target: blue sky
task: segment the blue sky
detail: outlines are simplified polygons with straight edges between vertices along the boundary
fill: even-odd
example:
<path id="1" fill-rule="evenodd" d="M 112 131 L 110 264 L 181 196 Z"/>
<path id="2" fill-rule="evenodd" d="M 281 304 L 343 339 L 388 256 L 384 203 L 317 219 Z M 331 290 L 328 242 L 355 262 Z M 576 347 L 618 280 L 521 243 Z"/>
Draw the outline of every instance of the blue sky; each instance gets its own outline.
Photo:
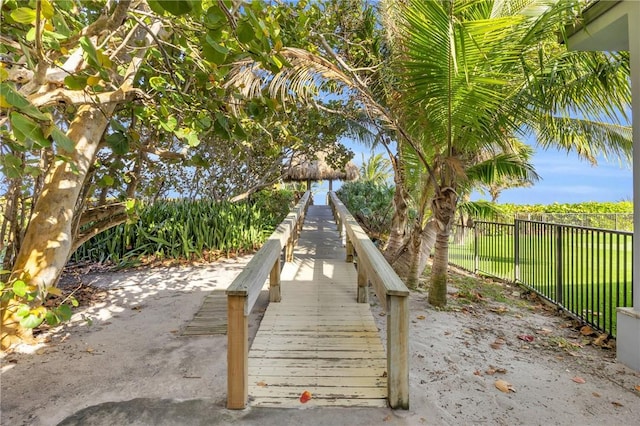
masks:
<path id="1" fill-rule="evenodd" d="M 534 167 L 541 178 L 534 186 L 527 188 L 517 188 L 504 191 L 498 201 L 504 203 L 529 204 L 574 203 L 590 201 L 605 202 L 628 201 L 632 199 L 632 170 L 630 165 L 623 165 L 616 161 L 607 161 L 601 158 L 597 166 L 593 166 L 588 162 L 579 158 L 574 154 L 569 154 L 565 151 L 551 150 L 544 151 L 537 149 L 533 161 Z M 489 196 L 475 195 L 475 199 L 484 198 L 489 200 Z"/>

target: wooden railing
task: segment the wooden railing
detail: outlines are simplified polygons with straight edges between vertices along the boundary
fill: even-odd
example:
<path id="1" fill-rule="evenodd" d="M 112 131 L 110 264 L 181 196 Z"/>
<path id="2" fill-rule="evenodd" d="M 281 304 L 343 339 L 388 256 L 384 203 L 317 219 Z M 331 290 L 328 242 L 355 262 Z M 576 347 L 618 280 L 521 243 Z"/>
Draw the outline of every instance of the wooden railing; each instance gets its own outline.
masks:
<path id="1" fill-rule="evenodd" d="M 329 192 L 329 202 L 338 226 L 338 230 L 341 236 L 346 232 L 346 262 L 352 262 L 357 255 L 357 296 L 358 302 L 364 303 L 368 302 L 368 284 L 371 283 L 376 295 L 387 314 L 387 366 L 388 400 L 391 408 L 409 409 L 409 309 L 408 302 L 409 290 L 388 263 L 382 254 L 334 193 Z"/>
<path id="2" fill-rule="evenodd" d="M 248 318 L 267 278 L 269 275 L 269 302 L 279 302 L 281 298 L 280 286 L 281 254 L 285 249 L 285 262 L 293 261 L 293 250 L 301 230 L 305 215 L 311 196 L 307 191 L 296 206 L 244 268 L 243 270 L 227 289 L 228 321 L 227 337 L 228 341 L 227 358 L 228 372 L 228 391 L 227 408 L 232 409 L 242 409 L 246 407 L 248 396 L 248 353 L 249 347 Z"/>

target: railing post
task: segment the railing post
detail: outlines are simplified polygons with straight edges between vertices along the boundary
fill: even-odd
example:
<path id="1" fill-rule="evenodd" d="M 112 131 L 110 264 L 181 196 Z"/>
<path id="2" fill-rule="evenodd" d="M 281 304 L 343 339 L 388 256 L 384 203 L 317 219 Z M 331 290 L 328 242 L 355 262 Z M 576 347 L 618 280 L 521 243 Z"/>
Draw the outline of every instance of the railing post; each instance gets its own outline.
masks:
<path id="1" fill-rule="evenodd" d="M 278 257 L 275 262 L 272 268 L 270 273 L 270 277 L 269 298 L 270 302 L 281 302 L 281 297 L 280 276 L 281 264 L 280 257 Z"/>
<path id="2" fill-rule="evenodd" d="M 387 317 L 387 346 L 388 398 L 390 407 L 396 409 L 396 408 L 409 409 L 409 320 L 408 297 L 391 295 L 387 297 L 388 314 Z"/>
<path id="3" fill-rule="evenodd" d="M 520 251 L 519 243 L 520 227 L 520 220 L 516 219 L 514 222 L 514 233 L 513 237 L 514 245 L 514 282 L 518 282 L 520 279 L 520 255 L 519 257 Z"/>
<path id="4" fill-rule="evenodd" d="M 245 308 L 247 295 L 242 296 L 238 295 L 229 295 L 227 299 L 228 301 L 228 328 L 227 335 L 228 339 L 227 362 L 227 371 L 228 376 L 227 409 L 245 409 L 248 398 L 248 318 L 245 314 Z"/>
<path id="5" fill-rule="evenodd" d="M 354 250 L 353 245 L 348 235 L 346 237 L 346 262 L 351 263 L 353 262 L 353 257 Z"/>
<path id="6" fill-rule="evenodd" d="M 368 303 L 368 280 L 366 274 L 362 265 L 358 264 L 357 267 L 357 303 Z"/>
<path id="7" fill-rule="evenodd" d="M 556 234 L 556 255 L 555 259 L 556 273 L 556 301 L 561 307 L 563 304 L 563 237 L 562 232 L 563 228 L 560 224 L 555 226 Z"/>
<path id="8" fill-rule="evenodd" d="M 285 249 L 285 262 L 292 262 L 293 260 L 294 244 L 294 238 L 293 233 L 295 233 L 295 230 L 293 230 L 291 235 L 287 241 Z"/>

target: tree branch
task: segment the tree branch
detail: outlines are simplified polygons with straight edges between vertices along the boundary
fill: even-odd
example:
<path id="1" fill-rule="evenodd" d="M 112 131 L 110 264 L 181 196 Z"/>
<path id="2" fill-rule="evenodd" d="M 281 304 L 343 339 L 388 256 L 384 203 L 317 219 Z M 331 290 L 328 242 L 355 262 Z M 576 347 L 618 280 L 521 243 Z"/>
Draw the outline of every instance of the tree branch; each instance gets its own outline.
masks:
<path id="1" fill-rule="evenodd" d="M 138 98 L 147 98 L 145 92 L 139 89 L 130 87 L 123 89 L 122 87 L 117 90 L 110 92 L 106 92 L 91 94 L 85 91 L 75 90 L 69 90 L 60 88 L 46 93 L 37 93 L 28 97 L 29 101 L 36 107 L 43 107 L 55 105 L 62 103 L 70 105 L 75 105 L 92 104 L 96 103 L 101 104 L 128 101 Z"/>

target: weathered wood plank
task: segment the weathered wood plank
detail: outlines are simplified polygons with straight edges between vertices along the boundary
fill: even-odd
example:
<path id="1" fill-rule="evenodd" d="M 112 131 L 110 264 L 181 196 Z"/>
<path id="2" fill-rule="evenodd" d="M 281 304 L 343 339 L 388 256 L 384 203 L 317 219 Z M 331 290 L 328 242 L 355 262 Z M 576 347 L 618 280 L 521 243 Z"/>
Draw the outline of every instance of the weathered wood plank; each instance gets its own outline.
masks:
<path id="1" fill-rule="evenodd" d="M 337 351 L 335 350 L 285 350 L 281 351 L 273 350 L 269 350 L 263 351 L 251 348 L 250 355 L 250 361 L 255 358 L 284 358 L 286 357 L 290 359 L 300 358 L 313 359 L 348 359 L 353 358 L 357 359 L 368 358 L 378 358 L 386 360 L 386 352 L 383 350 L 377 350 L 369 349 L 365 351 L 359 350 L 348 351 L 344 350 Z"/>
<path id="2" fill-rule="evenodd" d="M 382 389 L 386 389 L 387 379 L 384 377 L 371 377 L 367 376 L 357 377 L 334 377 L 302 376 L 298 377 L 284 376 L 267 376 L 261 377 L 253 376 L 250 382 L 250 392 L 254 387 L 277 386 L 303 387 L 307 386 L 320 387 L 378 387 Z"/>
<path id="3" fill-rule="evenodd" d="M 293 408 L 334 407 L 356 407 L 383 408 L 387 407 L 386 399 L 368 399 L 360 398 L 356 399 L 338 398 L 327 399 L 317 398 L 313 398 L 304 404 L 300 403 L 299 396 L 295 398 L 281 398 L 273 397 L 255 398 L 252 402 L 252 406 L 268 408 Z"/>
<path id="4" fill-rule="evenodd" d="M 361 357 L 360 359 L 338 359 L 334 358 L 328 359 L 280 358 L 260 358 L 250 357 L 249 364 L 251 368 L 272 367 L 311 368 L 323 370 L 330 369 L 340 370 L 346 368 L 374 368 L 378 370 L 372 371 L 372 375 L 379 375 L 379 371 L 385 371 L 386 367 L 386 359 Z"/>
<path id="5" fill-rule="evenodd" d="M 291 377 L 303 377 L 310 376 L 310 368 L 304 367 L 255 367 L 249 366 L 249 376 L 252 381 L 257 377 L 268 377 L 272 376 Z M 343 368 L 316 368 L 315 372 L 317 376 L 332 377 L 383 377 L 385 371 L 381 370 L 379 371 L 366 367 L 347 367 Z"/>
<path id="6" fill-rule="evenodd" d="M 300 397 L 301 393 L 306 390 L 312 393 L 312 397 L 318 398 L 337 399 L 342 398 L 349 399 L 362 398 L 366 399 L 381 398 L 385 398 L 386 394 L 385 389 L 376 386 L 370 387 L 322 387 L 310 386 L 312 387 L 296 386 L 292 387 L 288 386 L 254 386 L 252 389 L 252 396 L 258 398 L 276 396 L 280 398 L 291 398 Z"/>

